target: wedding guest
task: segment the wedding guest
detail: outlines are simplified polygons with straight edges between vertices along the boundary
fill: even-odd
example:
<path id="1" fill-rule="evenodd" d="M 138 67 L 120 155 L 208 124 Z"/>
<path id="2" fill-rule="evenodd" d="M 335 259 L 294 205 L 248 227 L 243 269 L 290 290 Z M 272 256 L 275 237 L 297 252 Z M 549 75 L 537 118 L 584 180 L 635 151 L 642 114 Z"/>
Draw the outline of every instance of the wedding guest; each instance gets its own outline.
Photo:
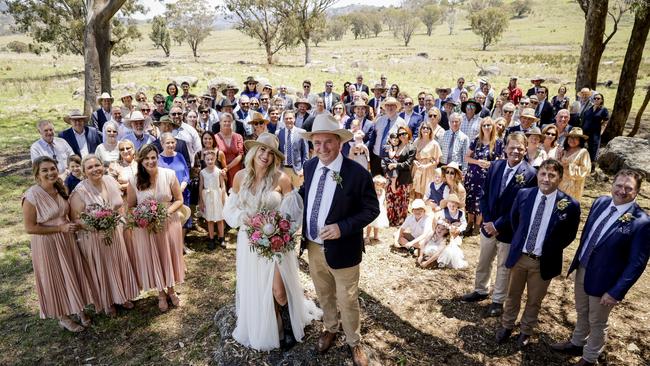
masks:
<path id="1" fill-rule="evenodd" d="M 450 231 L 452 235 L 452 238 L 459 236 L 467 229 L 467 222 L 465 212 L 461 208 L 463 203 L 457 195 L 452 193 L 446 198 L 445 198 L 441 204 L 443 208 L 441 217 L 451 226 Z"/>
<path id="2" fill-rule="evenodd" d="M 88 117 L 82 114 L 81 110 L 72 110 L 68 115 L 63 118 L 65 122 L 72 126 L 59 134 L 59 137 L 65 140 L 72 149 L 75 154 L 83 158 L 86 155 L 95 152 L 96 148 L 101 142 L 101 135 L 95 127 L 87 126 L 86 124 Z"/>
<path id="3" fill-rule="evenodd" d="M 364 241 L 369 244 L 370 240 L 379 241 L 379 229 L 385 229 L 389 227 L 389 222 L 386 207 L 386 187 L 388 183 L 387 179 L 382 176 L 378 175 L 373 178 L 374 187 L 379 203 L 379 214 L 376 219 L 367 226 Z M 371 239 L 371 233 L 373 234 Z"/>
<path id="4" fill-rule="evenodd" d="M 332 107 L 332 111 L 333 115 L 338 122 L 342 129 L 343 128 L 344 128 L 345 123 L 348 119 L 349 117 L 345 112 L 345 108 L 344 104 L 340 102 L 336 102 Z"/>
<path id="5" fill-rule="evenodd" d="M 92 123 L 95 128 L 99 131 L 103 131 L 103 124 L 112 119 L 112 106 L 114 99 L 109 93 L 103 92 L 97 99 L 97 103 L 100 107 L 92 113 L 91 118 Z"/>
<path id="6" fill-rule="evenodd" d="M 393 133 L 397 132 L 397 128 L 401 126 L 407 126 L 402 118 L 398 116 L 398 111 L 402 105 L 393 97 L 388 97 L 383 102 L 382 107 L 385 112 L 374 123 L 375 128 L 371 130 L 367 143 L 368 148 L 370 151 L 370 163 L 372 175 L 381 175 L 383 172 L 380 159 L 388 155 L 384 148 L 386 144 L 389 133 Z"/>
<path id="7" fill-rule="evenodd" d="M 303 167 L 305 162 L 309 159 L 309 154 L 307 141 L 302 137 L 302 133 L 306 131 L 295 126 L 295 113 L 292 111 L 286 111 L 284 117 L 284 127 L 278 129 L 276 132 L 279 142 L 279 149 L 283 152 L 285 157 L 282 163 L 282 170 L 287 174 L 291 181 L 293 187 L 298 188 L 302 185 L 304 177 Z"/>
<path id="8" fill-rule="evenodd" d="M 220 247 L 225 248 L 224 221 L 223 207 L 226 197 L 226 188 L 224 178 L 220 168 L 215 166 L 217 158 L 216 150 L 208 150 L 205 154 L 205 167 L 200 172 L 199 192 L 200 193 L 198 205 L 203 217 L 207 222 L 209 243 L 208 241 L 208 249 L 212 250 L 216 249 L 217 241 Z M 214 230 L 215 222 L 217 227 L 217 237 L 215 241 Z"/>
<path id="9" fill-rule="evenodd" d="M 516 344 L 521 348 L 527 346 L 537 324 L 539 311 L 551 280 L 562 272 L 563 251 L 575 239 L 580 221 L 580 206 L 578 202 L 558 189 L 563 173 L 562 165 L 556 160 L 550 159 L 542 162 L 537 172 L 538 187 L 519 190 L 513 204 L 510 215 L 510 222 L 513 232 L 513 236 L 505 266 L 510 269 L 510 278 L 500 327 L 496 334 L 497 343 L 505 343 L 511 336 L 520 310 L 522 297 L 525 287 L 527 293 L 525 307 L 521 320 L 520 331 Z"/>
<path id="10" fill-rule="evenodd" d="M 122 141 L 127 140 L 131 141 L 135 149 L 134 154 L 142 148 L 142 146 L 156 142 L 156 138 L 149 133 L 145 131 L 145 118 L 140 111 L 134 111 L 125 122 L 125 126 L 129 128 L 130 132 L 126 134 Z M 169 121 L 169 116 L 164 115 L 158 120 L 154 120 L 153 125 L 155 126 L 162 121 L 166 120 Z"/>
<path id="11" fill-rule="evenodd" d="M 243 136 L 234 132 L 232 128 L 233 120 L 233 116 L 229 113 L 222 113 L 220 120 L 221 129 L 215 136 L 218 149 L 224 152 L 227 166 L 222 170 L 225 170 L 227 175 L 226 185 L 229 190 L 232 186 L 232 184 L 235 174 L 242 169 L 242 161 L 244 154 Z"/>
<path id="12" fill-rule="evenodd" d="M 434 139 L 440 144 L 444 135 L 446 130 L 440 125 L 442 112 L 437 107 L 433 107 L 427 111 L 425 122 L 429 124 L 431 128 L 431 133 Z"/>
<path id="13" fill-rule="evenodd" d="M 514 105 L 518 104 L 523 95 L 523 93 L 522 89 L 517 86 L 518 77 L 516 76 L 511 76 L 510 79 L 508 86 L 509 94 L 509 99 Z"/>
<path id="14" fill-rule="evenodd" d="M 557 112 L 564 109 L 568 109 L 570 106 L 570 100 L 568 96 L 566 96 L 567 92 L 567 89 L 565 85 L 561 85 L 558 89 L 557 95 L 554 96 L 551 100 L 551 104 L 553 109 L 554 115 L 557 115 Z"/>
<path id="15" fill-rule="evenodd" d="M 356 162 L 367 169 L 369 168 L 369 151 L 363 140 L 365 135 L 360 129 L 359 125 L 358 120 L 352 121 L 354 138 L 347 146 L 351 146 L 348 153 L 347 157 Z M 351 143 L 353 145 L 348 145 Z"/>
<path id="16" fill-rule="evenodd" d="M 495 119 L 495 121 L 501 119 L 501 117 L 504 119 L 504 127 L 506 128 L 514 126 L 518 123 L 518 117 L 515 121 L 515 115 L 514 117 L 516 109 L 515 105 L 509 102 L 503 105 L 502 111 L 503 115 Z M 501 137 L 502 139 L 503 137 L 503 131 Z"/>
<path id="17" fill-rule="evenodd" d="M 516 132 L 520 132 L 524 133 L 534 126 L 539 120 L 539 118 L 535 116 L 535 108 L 524 108 L 521 113 L 519 117 L 520 124 L 510 127 L 506 131 L 506 136 L 512 133 Z"/>
<path id="18" fill-rule="evenodd" d="M 119 127 L 114 121 L 110 120 L 104 123 L 104 137 L 105 141 L 101 144 L 97 146 L 95 154 L 102 162 L 108 166 L 111 163 L 117 160 L 119 156 L 119 151 L 117 147 L 118 141 L 118 131 Z"/>
<path id="19" fill-rule="evenodd" d="M 190 206 L 190 192 L 188 188 L 189 182 L 189 167 L 183 156 L 175 151 L 177 139 L 169 132 L 161 134 L 160 140 L 163 146 L 163 150 L 158 157 L 158 166 L 172 170 L 175 174 L 178 181 L 183 198 L 183 205 Z M 187 229 L 192 228 L 192 218 L 190 217 L 183 226 L 183 233 L 185 236 Z"/>
<path id="20" fill-rule="evenodd" d="M 116 316 L 116 304 L 131 310 L 134 306 L 130 300 L 138 296 L 139 290 L 137 280 L 129 258 L 124 239 L 123 225 L 121 223 L 110 233 L 98 232 L 92 228 L 86 226 L 81 218 L 81 214 L 91 205 L 96 204 L 119 212 L 124 215 L 124 205 L 119 184 L 113 177 L 104 174 L 105 170 L 103 162 L 95 155 L 89 154 L 82 161 L 83 172 L 86 177 L 76 188 L 70 196 L 71 220 L 77 223 L 79 229 L 76 233 L 78 246 L 83 256 L 89 277 L 96 299 L 94 306 L 96 312 L 102 311 L 112 317 Z M 109 245 L 105 240 L 111 240 Z"/>
<path id="21" fill-rule="evenodd" d="M 592 96 L 593 104 L 584 110 L 582 118 L 582 128 L 585 134 L 588 138 L 587 148 L 592 164 L 591 170 L 594 171 L 600 146 L 600 139 L 602 134 L 605 130 L 609 119 L 609 113 L 608 109 L 604 107 L 604 95 L 597 93 Z"/>
<path id="22" fill-rule="evenodd" d="M 135 105 L 133 104 L 133 100 L 134 100 L 133 96 L 130 92 L 126 91 L 125 90 L 120 97 L 120 101 L 122 102 L 122 106 L 120 107 L 123 115 L 128 115 L 135 110 Z"/>
<path id="23" fill-rule="evenodd" d="M 538 127 L 533 127 L 524 132 L 528 140 L 526 159 L 527 161 L 532 167 L 537 168 L 541 165 L 542 162 L 548 159 L 548 157 L 545 151 L 540 144 L 543 135 Z"/>
<path id="24" fill-rule="evenodd" d="M 546 154 L 549 159 L 557 159 L 558 148 L 557 144 L 558 138 L 558 130 L 555 124 L 550 124 L 542 129 L 542 135 L 543 141 L 542 148 Z"/>
<path id="25" fill-rule="evenodd" d="M 495 127 L 496 133 L 496 138 L 505 141 L 505 133 L 507 126 L 507 122 L 505 118 L 501 117 L 494 120 Z"/>
<path id="26" fill-rule="evenodd" d="M 420 126 L 418 136 L 413 143 L 415 147 L 416 151 L 412 172 L 413 176 L 413 189 L 415 198 L 422 198 L 427 189 L 428 184 L 432 181 L 434 172 L 440 161 L 442 154 L 440 146 L 433 137 L 431 125 L 427 122 L 423 122 Z"/>
<path id="27" fill-rule="evenodd" d="M 453 113 L 450 117 L 450 129 L 446 131 L 443 136 L 439 141 L 442 153 L 440 164 L 449 164 L 453 162 L 465 168 L 467 163 L 465 159 L 469 145 L 469 139 L 466 134 L 461 131 L 460 130 L 462 116 L 457 113 Z"/>
<path id="28" fill-rule="evenodd" d="M 395 239 L 394 246 L 398 248 L 406 248 L 413 254 L 415 250 L 414 245 L 422 240 L 431 224 L 432 216 L 426 214 L 426 206 L 423 200 L 419 199 L 414 199 L 412 206 L 412 214 L 408 215 L 395 234 Z"/>
<path id="29" fill-rule="evenodd" d="M 113 171 L 118 182 L 124 198 L 126 197 L 126 191 L 129 181 L 135 174 L 137 170 L 137 164 L 135 160 L 136 149 L 132 141 L 124 139 L 118 143 L 119 156 L 117 161 L 111 164 L 110 171 Z"/>
<path id="30" fill-rule="evenodd" d="M 199 185 L 200 173 L 206 166 L 205 159 L 206 153 L 214 151 L 216 155 L 215 161 L 215 165 L 220 171 L 226 167 L 226 161 L 224 152 L 218 149 L 217 146 L 216 140 L 213 133 L 209 131 L 206 131 L 201 134 L 202 149 L 195 154 L 194 160 L 194 164 L 190 169 L 190 181 L 189 185 L 190 195 L 190 203 L 194 205 L 198 204 L 200 193 Z"/>
<path id="31" fill-rule="evenodd" d="M 426 192 L 424 196 L 427 207 L 428 205 L 432 210 L 434 214 L 435 214 L 441 210 L 440 204 L 443 198 L 449 195 L 449 188 L 447 185 L 441 168 L 435 168 L 432 181 L 428 187 Z"/>
<path id="32" fill-rule="evenodd" d="M 444 173 L 445 182 L 447 186 L 449 194 L 456 194 L 459 198 L 461 203 L 461 207 L 465 207 L 467 192 L 463 184 L 463 179 L 462 172 L 458 164 L 454 162 L 441 167 L 441 169 Z M 441 202 L 440 206 L 444 209 L 445 205 L 444 202 Z M 448 198 L 446 196 L 442 198 Z"/>
<path id="33" fill-rule="evenodd" d="M 391 226 L 397 226 L 402 224 L 407 215 L 408 211 L 409 194 L 412 182 L 411 169 L 415 156 L 415 147 L 410 143 L 411 139 L 411 132 L 406 126 L 402 126 L 397 129 L 397 134 L 399 141 L 396 152 L 396 162 L 388 164 L 383 167 L 386 172 L 396 168 L 398 174 L 396 180 L 395 189 L 390 185 L 387 186 L 386 197 L 387 201 L 391 203 L 387 208 L 387 213 Z"/>
<path id="34" fill-rule="evenodd" d="M 32 172 L 36 183 L 25 192 L 22 202 L 23 219 L 25 232 L 31 236 L 30 243 L 31 255 L 35 281 L 35 291 L 38 299 L 40 318 L 57 318 L 61 327 L 71 332 L 80 332 L 92 322 L 83 312 L 85 306 L 93 301 L 90 285 L 84 270 L 82 257 L 73 234 L 78 229 L 78 225 L 68 220 L 69 206 L 67 201 L 68 195 L 60 179 L 56 161 L 50 157 L 40 156 L 33 161 Z M 70 318 L 70 314 L 78 314 L 81 325 Z"/>
<path id="35" fill-rule="evenodd" d="M 618 172 L 614 178 L 611 190 L 611 196 L 602 196 L 596 199 L 592 206 L 582 231 L 580 243 L 567 274 L 576 271 L 575 284 L 575 304 L 577 316 L 576 323 L 571 340 L 551 345 L 551 349 L 570 354 L 583 356 L 577 365 L 595 365 L 605 346 L 609 319 L 611 313 L 624 298 L 630 289 L 645 271 L 650 253 L 650 218 L 638 205 L 636 198 L 640 191 L 643 177 L 638 171 L 623 169 Z"/>
<path id="36" fill-rule="evenodd" d="M 163 115 L 167 115 L 168 113 L 166 109 L 165 108 L 165 97 L 161 94 L 155 94 L 153 97 L 153 102 L 155 107 L 150 116 L 154 120 L 159 120 Z"/>
<path id="37" fill-rule="evenodd" d="M 588 150 L 584 147 L 589 136 L 584 135 L 581 128 L 575 127 L 567 134 L 563 148 L 558 154 L 558 158 L 561 162 L 564 168 L 565 173 L 560 184 L 560 189 L 575 199 L 580 201 L 582 197 L 586 178 L 590 173 L 592 165 Z"/>
<path id="38" fill-rule="evenodd" d="M 555 125 L 558 131 L 558 135 L 557 142 L 558 146 L 563 146 L 567 135 L 573 127 L 569 125 L 570 117 L 570 112 L 566 109 L 562 109 L 556 114 L 555 121 Z"/>
<path id="39" fill-rule="evenodd" d="M 52 122 L 48 120 L 39 120 L 37 123 L 37 128 L 41 137 L 41 138 L 32 144 L 30 148 L 30 157 L 33 164 L 37 158 L 45 156 L 52 158 L 56 163 L 59 174 L 64 174 L 66 170 L 68 157 L 75 154 L 65 139 L 57 137 Z"/>
<path id="40" fill-rule="evenodd" d="M 163 313 L 168 310 L 168 300 L 175 306 L 179 305 L 180 301 L 174 290 L 174 286 L 184 282 L 185 276 L 185 265 L 183 255 L 183 237 L 181 220 L 177 212 L 183 205 L 182 192 L 174 171 L 158 166 L 158 151 L 154 145 L 150 144 L 144 146 L 137 155 L 137 173 L 130 181 L 127 190 L 127 201 L 129 207 L 134 207 L 138 204 L 148 199 L 153 199 L 167 207 L 168 216 L 161 230 L 152 233 L 145 228 L 133 228 L 133 237 L 135 256 L 137 261 L 136 267 L 143 291 L 158 289 L 158 307 Z"/>
<path id="41" fill-rule="evenodd" d="M 72 155 L 68 157 L 67 164 L 69 172 L 64 182 L 66 189 L 67 187 L 68 192 L 72 192 L 77 185 L 84 179 L 83 173 L 81 167 L 81 158 L 77 155 Z"/>
<path id="42" fill-rule="evenodd" d="M 250 119 L 247 123 L 252 126 L 253 130 L 251 137 L 252 141 L 256 139 L 263 133 L 269 133 L 267 126 L 269 124 L 269 120 L 260 113 L 255 111 L 250 113 Z"/>
<path id="43" fill-rule="evenodd" d="M 429 268 L 436 264 L 439 257 L 442 252 L 449 243 L 450 239 L 449 225 L 443 220 L 432 220 L 433 224 L 433 230 L 429 231 L 422 240 L 414 245 L 417 249 L 416 251 L 418 256 L 416 261 L 419 266 L 424 269 Z"/>
<path id="44" fill-rule="evenodd" d="M 201 150 L 201 139 L 196 129 L 183 121 L 183 110 L 177 107 L 173 107 L 170 111 L 169 115 L 171 118 L 171 124 L 174 128 L 171 132 L 176 139 L 184 141 L 187 148 L 187 155 L 183 154 L 186 159 L 187 164 L 191 166 L 194 162 L 193 160 L 196 153 Z M 189 154 L 189 159 L 186 158 Z"/>
<path id="45" fill-rule="evenodd" d="M 472 142 L 478 135 L 480 130 L 480 123 L 481 119 L 480 114 L 483 108 L 480 102 L 473 99 L 469 99 L 469 100 L 461 104 L 462 117 L 462 121 L 460 129 Z"/>

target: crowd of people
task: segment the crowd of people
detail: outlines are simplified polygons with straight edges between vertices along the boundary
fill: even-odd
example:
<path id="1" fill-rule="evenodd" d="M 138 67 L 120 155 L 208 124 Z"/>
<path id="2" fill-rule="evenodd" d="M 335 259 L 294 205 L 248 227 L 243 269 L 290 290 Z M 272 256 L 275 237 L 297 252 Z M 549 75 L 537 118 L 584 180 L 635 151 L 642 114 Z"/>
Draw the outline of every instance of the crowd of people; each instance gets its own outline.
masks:
<path id="1" fill-rule="evenodd" d="M 496 257 L 497 269 L 488 316 L 502 316 L 502 328 L 497 331 L 497 341 L 506 342 L 513 330 L 524 288 L 528 291 L 518 344 L 525 346 L 533 332 L 550 280 L 561 273 L 562 251 L 576 238 L 585 180 L 595 168 L 601 136 L 609 120 L 602 93 L 584 88 L 572 102 L 564 85 L 552 99 L 542 77 L 531 78 L 532 87 L 524 93 L 513 76 L 505 88 L 495 89 L 488 79 L 480 79 L 476 90 L 465 88 L 465 78 L 459 77 L 455 88 L 441 87 L 411 95 L 381 74 L 380 82 L 368 87 L 360 73 L 353 82 L 346 82 L 338 95 L 331 80 L 325 81 L 322 93 L 312 92 L 312 81 L 303 80 L 302 91 L 291 97 L 285 84 L 277 87 L 248 76 L 241 89 L 236 84 L 209 85 L 205 93 L 193 93 L 189 82 L 167 84 L 166 91 L 149 97 L 143 92 L 121 94 L 119 107 L 108 92 L 97 98 L 98 109 L 88 116 L 75 109 L 63 118 L 71 126 L 57 135 L 50 120 L 36 122 L 41 137 L 30 149 L 36 183 L 24 195 L 25 230 L 32 235 L 32 252 L 41 317 L 58 318 L 62 327 L 77 333 L 92 322 L 82 309 L 93 304 L 96 311 L 114 315 L 116 304 L 130 310 L 141 291 L 158 290 L 160 311 L 180 304 L 173 287 L 184 281 L 184 237 L 188 229 L 206 222 L 208 250 L 224 247 L 229 197 L 240 190 L 242 172 L 256 163 L 247 153 L 270 150 L 286 180 L 278 191 L 284 195 L 305 185 L 305 165 L 316 156 L 312 131 L 327 115 L 339 129 L 340 153 L 370 173 L 379 205 L 379 215 L 364 228 L 364 244 L 379 240 L 379 230 L 397 227 L 392 246 L 412 255 L 418 267 L 468 268 L 462 249 L 463 238 L 480 235 L 480 249 L 474 291 L 462 297 L 465 302 L 487 300 L 492 269 Z M 571 271 L 577 270 L 576 295 L 578 322 L 571 342 L 553 346 L 563 352 L 583 352 L 582 365 L 593 364 L 602 350 L 609 310 L 622 299 L 646 266 L 650 247 L 642 237 L 649 232 L 648 217 L 634 202 L 643 177 L 634 171 L 621 171 L 614 180 L 611 197 L 598 199 L 591 209 Z M 84 225 L 79 216 L 90 203 L 108 205 L 123 212 L 151 198 L 165 205 L 170 218 L 159 232 L 121 226 L 112 233 L 112 246 L 102 244 L 105 238 Z M 79 323 L 69 318 L 78 313 Z"/>

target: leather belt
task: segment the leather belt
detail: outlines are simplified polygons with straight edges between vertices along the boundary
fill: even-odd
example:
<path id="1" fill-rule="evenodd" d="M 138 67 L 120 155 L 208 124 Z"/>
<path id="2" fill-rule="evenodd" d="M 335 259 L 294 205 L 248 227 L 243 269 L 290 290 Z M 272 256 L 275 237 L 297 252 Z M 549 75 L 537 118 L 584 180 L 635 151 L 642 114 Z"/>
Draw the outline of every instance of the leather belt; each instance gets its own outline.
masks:
<path id="1" fill-rule="evenodd" d="M 534 260 L 539 261 L 541 257 L 542 256 L 538 256 L 534 254 L 523 252 L 522 253 L 522 254 Z"/>

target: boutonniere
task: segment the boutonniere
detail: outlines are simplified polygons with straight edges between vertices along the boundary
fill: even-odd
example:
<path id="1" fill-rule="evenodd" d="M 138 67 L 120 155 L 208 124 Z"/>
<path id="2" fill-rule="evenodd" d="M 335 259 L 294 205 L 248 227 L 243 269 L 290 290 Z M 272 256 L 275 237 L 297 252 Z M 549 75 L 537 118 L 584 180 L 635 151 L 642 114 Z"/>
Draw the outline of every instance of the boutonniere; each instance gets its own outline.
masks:
<path id="1" fill-rule="evenodd" d="M 520 174 L 515 175 L 515 181 L 518 183 L 516 184 L 523 185 L 525 182 L 525 177 L 523 173 L 518 173 Z"/>
<path id="2" fill-rule="evenodd" d="M 557 202 L 557 204 L 556 207 L 558 211 L 562 211 L 566 209 L 567 208 L 569 204 L 569 200 L 565 198 L 564 198 Z"/>
<path id="3" fill-rule="evenodd" d="M 635 219 L 633 215 L 632 214 L 628 212 L 619 217 L 617 221 L 621 222 L 622 223 L 628 223 L 634 220 Z"/>
<path id="4" fill-rule="evenodd" d="M 340 174 L 340 172 L 332 171 L 332 178 L 335 183 L 342 188 L 343 179 Z"/>

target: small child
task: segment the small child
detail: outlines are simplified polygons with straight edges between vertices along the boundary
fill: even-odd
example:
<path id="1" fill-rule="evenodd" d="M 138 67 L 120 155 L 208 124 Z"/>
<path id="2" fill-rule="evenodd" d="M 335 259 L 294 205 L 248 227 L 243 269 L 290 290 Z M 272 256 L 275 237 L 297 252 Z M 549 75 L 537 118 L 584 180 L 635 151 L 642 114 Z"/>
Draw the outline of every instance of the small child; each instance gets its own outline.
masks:
<path id="1" fill-rule="evenodd" d="M 210 150 L 205 153 L 204 158 L 206 167 L 200 171 L 199 188 L 200 193 L 199 200 L 199 209 L 207 222 L 208 229 L 209 241 L 207 246 L 209 250 L 215 250 L 218 241 L 220 247 L 225 248 L 225 244 L 223 207 L 226 197 L 226 190 L 224 178 L 221 169 L 216 167 L 217 154 L 215 150 Z M 216 221 L 218 234 L 217 240 L 215 240 L 214 225 Z"/>
<path id="2" fill-rule="evenodd" d="M 449 195 L 449 188 L 444 180 L 441 168 L 435 168 L 434 173 L 433 180 L 428 187 L 424 197 L 428 206 L 436 213 L 441 210 L 440 204 L 443 199 L 445 195 Z"/>
<path id="3" fill-rule="evenodd" d="M 437 261 L 440 255 L 449 242 L 449 225 L 443 220 L 434 220 L 432 223 L 433 228 L 424 238 L 414 245 L 418 250 L 417 264 L 422 268 L 429 268 L 433 263 Z"/>
<path id="4" fill-rule="evenodd" d="M 422 240 L 426 236 L 432 217 L 426 213 L 426 205 L 422 199 L 415 199 L 412 204 L 411 211 L 412 213 L 406 217 L 405 221 L 395 233 L 395 237 L 394 246 L 397 248 L 406 248 L 411 254 L 415 254 L 415 244 Z"/>
<path id="5" fill-rule="evenodd" d="M 397 152 L 398 147 L 400 143 L 397 133 L 390 133 L 389 137 L 388 142 L 385 147 L 388 156 L 383 158 L 382 165 L 385 171 L 387 176 L 391 182 L 391 187 L 394 192 L 396 189 L 396 184 L 397 178 L 399 173 L 397 169 L 388 169 L 388 165 L 394 163 L 398 163 L 396 158 Z"/>
<path id="6" fill-rule="evenodd" d="M 460 211 L 461 204 L 460 200 L 456 194 L 452 193 L 444 201 L 443 206 L 447 206 L 442 210 L 443 218 L 452 226 L 450 230 L 453 237 L 455 235 L 459 236 L 467 227 L 467 223 L 465 214 L 461 209 Z"/>
<path id="7" fill-rule="evenodd" d="M 64 183 L 67 188 L 70 194 L 74 189 L 84 178 L 81 165 L 81 157 L 75 154 L 76 155 L 70 155 L 67 160 L 67 166 L 70 174 L 65 179 Z"/>
<path id="8" fill-rule="evenodd" d="M 361 130 L 357 130 L 354 134 L 354 141 L 350 150 L 348 158 L 355 161 L 361 165 L 368 170 L 370 160 L 369 155 L 369 150 L 363 141 L 365 134 Z"/>
<path id="9" fill-rule="evenodd" d="M 382 176 L 378 175 L 373 178 L 373 181 L 376 193 L 378 198 L 379 204 L 380 212 L 377 218 L 367 226 L 366 231 L 366 236 L 364 240 L 365 242 L 369 242 L 371 239 L 371 231 L 373 231 L 373 235 L 372 240 L 378 241 L 379 239 L 378 232 L 380 228 L 389 228 L 389 221 L 387 215 L 387 211 L 385 205 L 385 188 L 387 184 L 387 179 Z"/>

